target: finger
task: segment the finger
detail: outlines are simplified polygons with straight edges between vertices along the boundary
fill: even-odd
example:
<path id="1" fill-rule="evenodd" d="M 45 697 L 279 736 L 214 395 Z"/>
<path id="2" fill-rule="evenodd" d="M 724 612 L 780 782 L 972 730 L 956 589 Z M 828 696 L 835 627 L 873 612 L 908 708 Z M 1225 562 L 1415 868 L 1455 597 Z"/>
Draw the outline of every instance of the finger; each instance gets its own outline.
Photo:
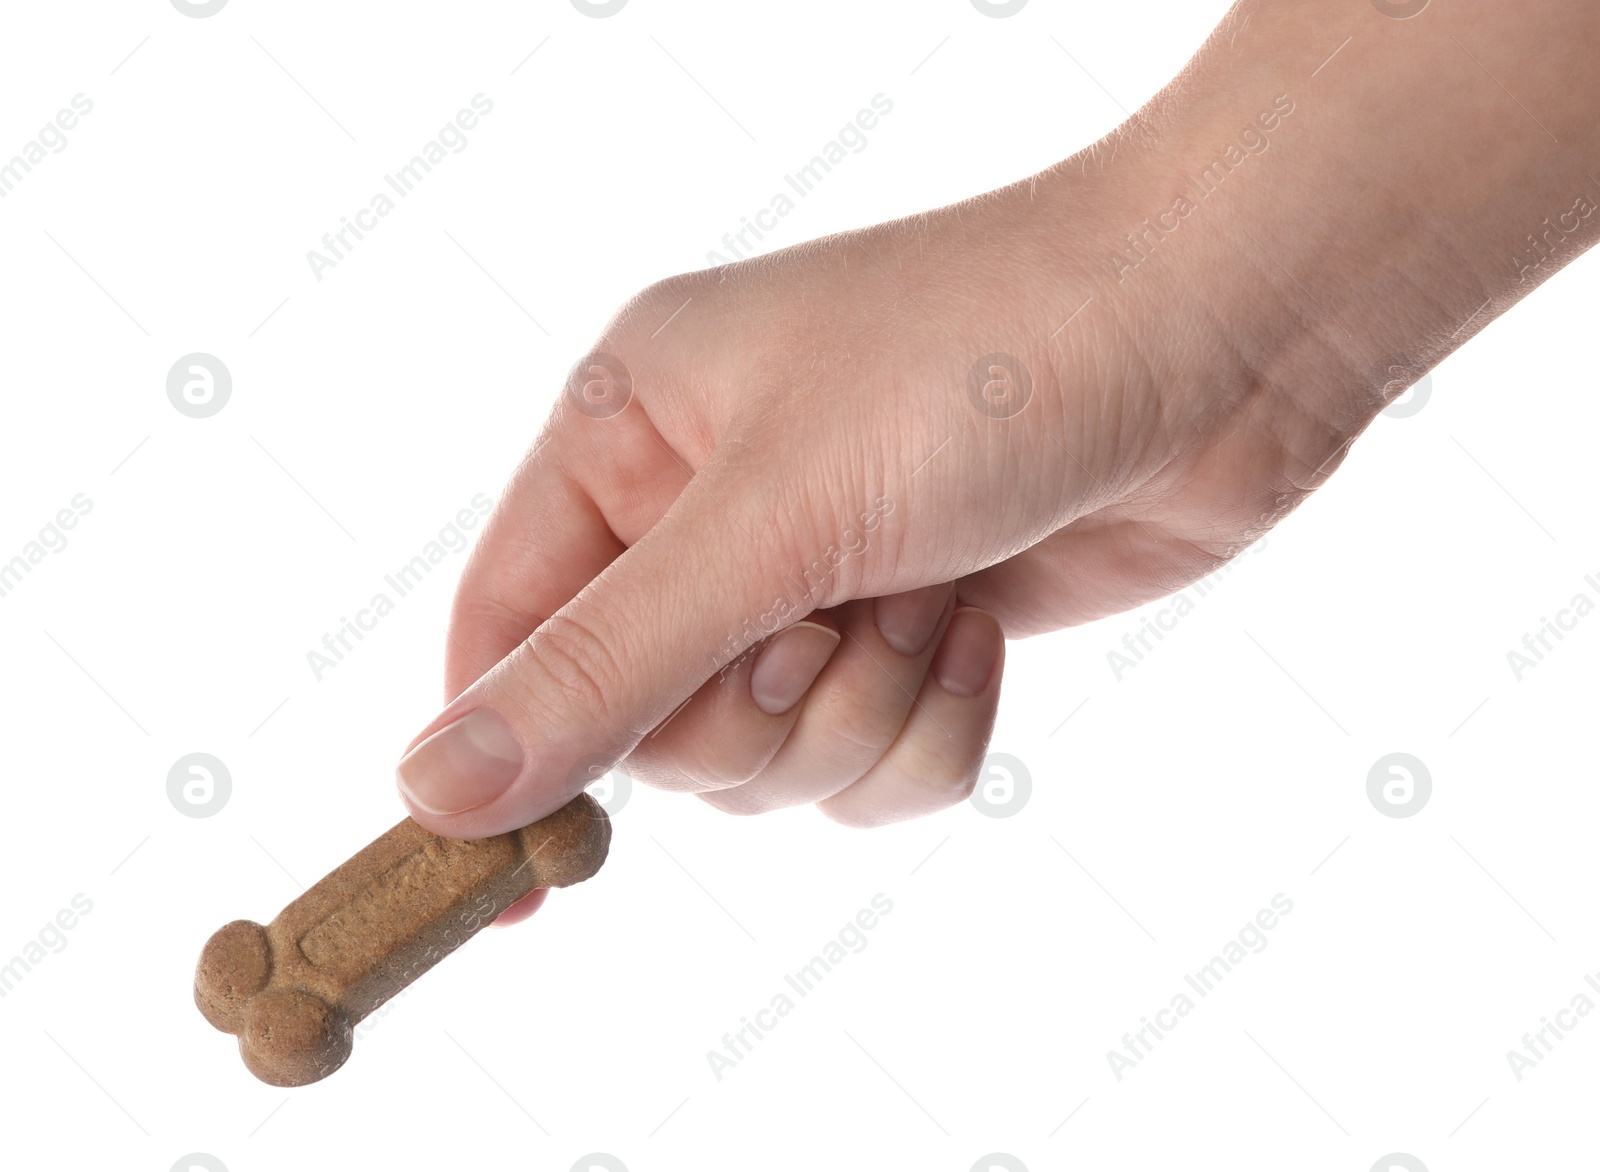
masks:
<path id="1" fill-rule="evenodd" d="M 729 813 L 750 814 L 820 801 L 852 784 L 869 770 L 896 739 L 911 710 L 937 646 L 937 639 L 954 607 L 953 586 L 948 583 L 882 599 L 852 602 L 841 607 L 845 636 L 838 652 L 808 693 L 793 729 L 765 767 L 745 784 L 703 795 L 705 801 Z M 914 649 L 908 655 L 892 645 L 883 626 L 888 626 L 902 647 Z"/>
<path id="2" fill-rule="evenodd" d="M 895 740 L 873 768 L 851 786 L 817 804 L 829 818 L 856 827 L 880 826 L 925 815 L 961 802 L 970 795 L 980 772 L 998 706 L 1004 655 L 1004 636 L 994 617 L 976 607 L 961 606 L 950 619 L 912 712 Z"/>
<path id="3" fill-rule="evenodd" d="M 689 481 L 690 469 L 656 432 L 640 406 L 628 406 L 614 417 L 593 418 L 569 407 L 565 399 L 559 402 L 548 426 L 516 470 L 475 547 L 456 590 L 448 632 L 445 675 L 446 701 L 453 699 L 506 656 L 657 521 Z"/>
<path id="4" fill-rule="evenodd" d="M 793 603 L 785 569 L 803 561 L 796 551 L 812 521 L 832 528 L 832 518 L 793 517 L 794 479 L 745 454 L 737 461 L 713 462 L 696 475 L 660 521 L 429 724 L 409 749 L 396 774 L 403 798 L 419 823 L 444 836 L 468 838 L 504 832 L 550 814 L 584 787 L 594 757 L 617 761 L 722 665 L 758 639 L 769 615 L 779 611 L 784 623 L 802 618 L 812 605 L 808 597 Z"/>
<path id="5" fill-rule="evenodd" d="M 493 922 L 495 926 L 506 927 L 519 923 L 529 918 L 541 908 L 549 892 L 550 888 L 537 888 L 502 912 Z"/>
<path id="6" fill-rule="evenodd" d="M 501 660 L 625 549 L 608 526 L 590 496 L 555 465 L 555 459 L 547 450 L 524 461 L 492 515 L 462 574 L 452 605 L 445 658 L 445 699 L 450 701 Z"/>
<path id="7" fill-rule="evenodd" d="M 840 633 L 832 614 L 814 611 L 809 619 L 797 622 L 747 651 L 708 680 L 684 705 L 640 742 L 627 759 L 630 776 L 657 788 L 690 793 L 739 786 L 760 772 L 785 741 L 800 714 L 800 701 L 839 648 Z"/>

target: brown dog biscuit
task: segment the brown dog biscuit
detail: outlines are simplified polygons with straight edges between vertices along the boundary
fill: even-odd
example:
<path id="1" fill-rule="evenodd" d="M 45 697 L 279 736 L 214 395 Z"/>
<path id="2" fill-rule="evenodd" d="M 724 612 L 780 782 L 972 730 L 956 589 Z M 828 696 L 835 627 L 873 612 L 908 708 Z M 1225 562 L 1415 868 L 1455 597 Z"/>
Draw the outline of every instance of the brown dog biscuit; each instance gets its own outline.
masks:
<path id="1" fill-rule="evenodd" d="M 220 928 L 205 945 L 195 975 L 195 1003 L 217 1029 L 237 1035 L 244 1064 L 261 1080 L 277 1086 L 296 1086 L 320 1080 L 349 1058 L 355 1025 L 535 888 L 569 886 L 595 875 L 606 858 L 610 837 L 609 818 L 593 797 L 583 793 L 560 810 L 518 831 L 474 841 L 447 839 L 431 834 L 407 817 L 293 901 L 267 926 L 240 919 Z"/>

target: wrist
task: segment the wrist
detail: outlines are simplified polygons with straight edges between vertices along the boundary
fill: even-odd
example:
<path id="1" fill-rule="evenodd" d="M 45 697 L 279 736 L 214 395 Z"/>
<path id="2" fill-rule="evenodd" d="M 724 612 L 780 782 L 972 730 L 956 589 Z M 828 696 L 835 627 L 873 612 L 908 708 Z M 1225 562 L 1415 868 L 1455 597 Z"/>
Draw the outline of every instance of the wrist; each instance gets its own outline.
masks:
<path id="1" fill-rule="evenodd" d="M 1600 9 L 1568 0 L 1514 12 L 1488 0 L 1433 6 L 1412 20 L 1392 20 L 1374 5 L 1299 1 L 1238 5 L 1180 78 L 1113 137 L 1140 204 L 1121 213 L 1136 228 L 1115 233 L 1124 246 L 1114 288 L 1144 283 L 1157 307 L 1153 324 L 1208 323 L 1189 344 L 1236 352 L 1234 375 L 1257 393 L 1264 388 L 1348 435 L 1359 431 L 1387 402 L 1600 236 L 1600 134 L 1592 116 L 1600 85 L 1587 63 L 1600 30 Z"/>

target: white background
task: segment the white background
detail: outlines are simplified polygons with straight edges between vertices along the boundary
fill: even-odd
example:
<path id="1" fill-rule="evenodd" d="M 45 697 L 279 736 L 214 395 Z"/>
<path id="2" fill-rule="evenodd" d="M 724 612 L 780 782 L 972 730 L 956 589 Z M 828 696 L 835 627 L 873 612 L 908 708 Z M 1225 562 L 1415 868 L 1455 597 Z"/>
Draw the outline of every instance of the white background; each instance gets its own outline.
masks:
<path id="1" fill-rule="evenodd" d="M 6 416 L 0 439 L 0 562 L 18 553 L 78 493 L 93 502 L 68 538 L 3 599 L 8 834 L 0 862 L 0 962 L 19 954 L 79 892 L 94 908 L 0 1000 L 0 1166 L 168 1170 L 185 1153 L 204 1152 L 231 1171 L 456 1166 L 562 1169 L 593 1151 L 648 1169 L 968 1168 L 996 1151 L 1027 1167 L 1366 1169 L 1400 1151 L 1436 1171 L 1571 1163 L 1593 1120 L 1600 1014 L 1517 1081 L 1505 1057 L 1600 972 L 1592 841 L 1600 812 L 1591 728 L 1600 618 L 1586 620 L 1519 682 L 1505 655 L 1600 571 L 1591 525 L 1594 263 L 1574 265 L 1439 369 L 1420 413 L 1379 418 L 1331 483 L 1249 555 L 1120 683 L 1105 660 L 1137 615 L 1013 645 L 994 748 L 1026 763 L 1033 795 L 1014 817 L 987 818 L 970 806 L 885 832 L 848 832 L 808 810 L 734 821 L 690 799 L 638 789 L 616 818 L 612 861 L 521 928 L 485 933 L 368 1024 L 347 1067 L 323 1084 L 290 1092 L 258 1084 L 191 1004 L 192 965 L 209 932 L 237 916 L 263 920 L 402 814 L 390 780 L 396 754 L 439 705 L 443 634 L 457 553 L 319 683 L 305 656 L 478 493 L 496 496 L 572 363 L 627 294 L 654 279 L 694 267 L 879 92 L 895 109 L 766 242 L 773 247 L 936 205 L 1027 175 L 1099 137 L 1175 73 L 1225 10 L 1218 0 L 1137 5 L 1034 3 L 1009 20 L 984 17 L 966 0 L 760 5 L 635 1 L 609 20 L 584 17 L 565 0 L 438 7 L 236 0 L 207 20 L 182 16 L 166 0 L 7 6 L 0 77 L 0 157 L 19 149 L 80 92 L 95 108 L 0 204 Z M 480 92 L 495 110 L 346 260 L 316 281 L 304 256 Z M 894 902 L 867 942 L 719 1082 L 705 1058 L 879 892 Z M 1195 1012 L 1119 1081 L 1105 1058 L 1279 892 L 1295 909 Z M 193 350 L 218 355 L 233 373 L 233 398 L 210 419 L 185 418 L 166 399 L 167 369 Z M 1367 799 L 1368 768 L 1397 750 L 1427 763 L 1434 794 L 1416 817 L 1386 818 Z M 167 769 L 191 751 L 226 762 L 233 795 L 215 817 L 183 817 L 167 799 Z"/>

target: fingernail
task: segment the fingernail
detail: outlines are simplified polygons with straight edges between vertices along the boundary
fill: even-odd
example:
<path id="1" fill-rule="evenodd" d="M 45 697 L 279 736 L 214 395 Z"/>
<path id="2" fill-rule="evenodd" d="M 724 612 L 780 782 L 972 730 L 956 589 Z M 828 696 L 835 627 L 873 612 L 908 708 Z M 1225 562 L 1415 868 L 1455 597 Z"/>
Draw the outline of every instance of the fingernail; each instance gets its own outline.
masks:
<path id="1" fill-rule="evenodd" d="M 491 708 L 473 710 L 436 732 L 412 749 L 397 766 L 398 785 L 415 805 L 432 814 L 454 814 L 486 804 L 503 793 L 523 770 L 524 752 L 507 721 Z"/>
<path id="2" fill-rule="evenodd" d="M 878 629 L 890 646 L 902 655 L 915 656 L 925 649 L 943 612 L 949 589 L 946 583 L 891 595 L 878 597 L 874 604 L 874 617 Z"/>
<path id="3" fill-rule="evenodd" d="M 997 621 L 987 612 L 975 607 L 959 607 L 954 612 L 931 666 L 934 676 L 945 690 L 958 697 L 971 698 L 982 694 L 988 686 L 1001 651 L 1003 633 Z"/>
<path id="4" fill-rule="evenodd" d="M 752 697 L 763 712 L 779 716 L 794 707 L 820 673 L 840 641 L 838 632 L 809 621 L 800 621 L 773 637 L 759 654 L 751 670 L 750 687 Z"/>

